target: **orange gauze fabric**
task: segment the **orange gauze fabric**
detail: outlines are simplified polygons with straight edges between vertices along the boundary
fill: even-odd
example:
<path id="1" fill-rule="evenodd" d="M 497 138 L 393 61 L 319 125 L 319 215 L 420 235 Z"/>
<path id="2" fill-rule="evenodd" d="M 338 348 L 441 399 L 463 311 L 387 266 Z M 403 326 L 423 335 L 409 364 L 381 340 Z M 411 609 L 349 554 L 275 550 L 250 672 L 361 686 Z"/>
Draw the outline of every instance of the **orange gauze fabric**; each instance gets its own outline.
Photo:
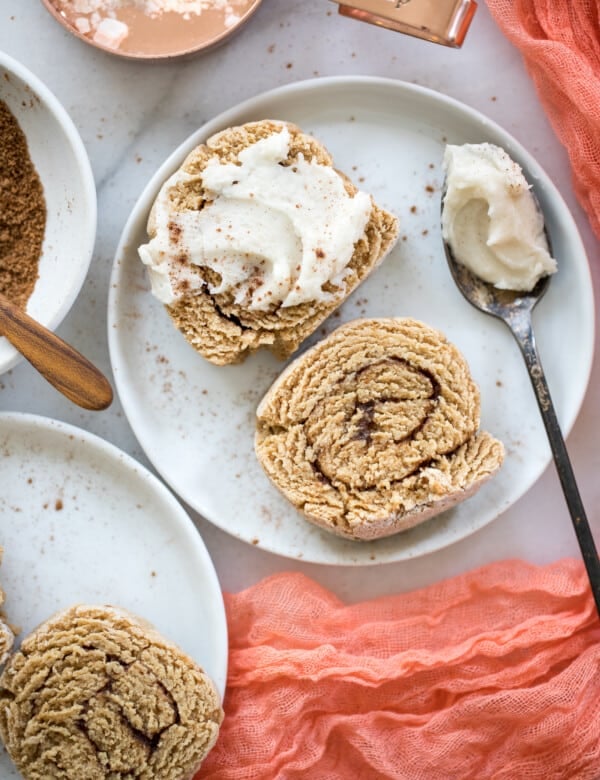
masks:
<path id="1" fill-rule="evenodd" d="M 298 573 L 277 574 L 240 593 L 225 596 L 230 636 L 230 667 L 224 706 L 226 715 L 218 741 L 195 780 L 349 779 L 497 780 L 597 780 L 600 776 L 600 626 L 582 564 L 566 560 L 542 568 L 518 561 L 500 562 L 415 592 L 347 606 L 312 580 Z"/>
<path id="2" fill-rule="evenodd" d="M 572 168 L 575 192 L 589 217 L 594 230 L 600 238 L 600 3 L 596 0 L 487 0 L 487 4 L 499 27 L 513 44 L 521 50 L 527 68 L 536 86 L 541 102 L 560 141 L 566 147 Z"/>

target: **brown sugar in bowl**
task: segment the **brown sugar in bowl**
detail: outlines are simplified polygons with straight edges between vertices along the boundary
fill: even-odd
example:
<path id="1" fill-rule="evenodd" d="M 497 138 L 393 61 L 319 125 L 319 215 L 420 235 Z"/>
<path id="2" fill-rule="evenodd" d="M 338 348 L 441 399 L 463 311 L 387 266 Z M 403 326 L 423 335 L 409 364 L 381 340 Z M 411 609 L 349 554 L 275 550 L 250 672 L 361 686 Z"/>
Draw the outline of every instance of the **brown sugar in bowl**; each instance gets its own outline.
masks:
<path id="1" fill-rule="evenodd" d="M 115 10 L 113 17 L 118 23 L 116 30 L 127 30 L 127 35 L 119 42 L 119 36 L 113 37 L 100 34 L 91 26 L 92 13 L 76 13 L 69 10 L 69 0 L 42 0 L 43 4 L 52 16 L 68 31 L 84 42 L 105 52 L 125 58 L 150 62 L 164 61 L 168 59 L 193 56 L 207 51 L 223 43 L 248 20 L 260 4 L 261 0 L 231 0 L 225 5 L 217 0 L 204 0 L 206 7 L 198 14 L 172 11 L 151 15 L 140 8 L 130 6 Z M 100 12 L 101 17 L 108 18 L 108 11 Z"/>
<path id="2" fill-rule="evenodd" d="M 2 291 L 16 303 L 26 303 L 26 313 L 51 330 L 56 329 L 67 314 L 78 295 L 88 271 L 94 249 L 97 208 L 95 182 L 87 153 L 73 121 L 55 96 L 36 75 L 5 53 L 0 52 L 0 99 L 18 125 L 30 160 L 41 185 L 43 200 L 47 209 L 40 254 L 39 238 L 36 234 L 36 252 L 39 256 L 37 269 L 23 268 L 24 252 L 13 253 L 11 241 L 3 240 L 2 261 L 6 271 L 10 270 L 17 276 L 25 271 L 35 276 L 33 288 L 26 296 L 20 296 L 16 285 L 7 286 L 4 278 Z M 8 197 L 13 186 L 20 186 L 19 199 L 20 213 L 24 220 L 30 220 L 32 215 L 22 207 L 27 200 L 28 178 L 22 176 L 24 164 L 20 157 L 12 160 L 13 173 L 5 176 L 4 197 Z M 0 375 L 7 371 L 24 358 L 5 338 L 0 338 Z M 42 226 L 35 221 L 20 230 L 22 239 L 31 239 L 30 233 L 39 233 Z M 5 130 L 0 142 L 15 149 L 14 135 L 6 132 L 6 121 Z M 5 163 L 10 155 L 2 154 Z"/>

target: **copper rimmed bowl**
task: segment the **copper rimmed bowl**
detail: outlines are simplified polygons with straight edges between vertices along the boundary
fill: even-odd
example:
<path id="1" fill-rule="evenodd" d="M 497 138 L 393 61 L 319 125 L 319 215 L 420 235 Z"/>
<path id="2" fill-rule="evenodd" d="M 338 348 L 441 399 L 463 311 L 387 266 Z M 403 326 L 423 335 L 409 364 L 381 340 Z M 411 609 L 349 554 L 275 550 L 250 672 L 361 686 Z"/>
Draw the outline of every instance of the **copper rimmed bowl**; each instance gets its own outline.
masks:
<path id="1" fill-rule="evenodd" d="M 76 12 L 74 0 L 42 0 L 43 4 L 52 16 L 67 30 L 85 43 L 111 54 L 130 59 L 153 62 L 196 55 L 222 44 L 248 20 L 260 4 L 261 0 L 190 0 L 187 12 L 172 10 L 153 14 L 146 9 L 152 3 L 136 0 L 127 3 L 116 0 L 90 0 L 83 6 L 90 10 Z M 173 8 L 176 4 L 173 0 L 169 5 Z M 161 2 L 155 2 L 154 6 L 160 6 Z"/>

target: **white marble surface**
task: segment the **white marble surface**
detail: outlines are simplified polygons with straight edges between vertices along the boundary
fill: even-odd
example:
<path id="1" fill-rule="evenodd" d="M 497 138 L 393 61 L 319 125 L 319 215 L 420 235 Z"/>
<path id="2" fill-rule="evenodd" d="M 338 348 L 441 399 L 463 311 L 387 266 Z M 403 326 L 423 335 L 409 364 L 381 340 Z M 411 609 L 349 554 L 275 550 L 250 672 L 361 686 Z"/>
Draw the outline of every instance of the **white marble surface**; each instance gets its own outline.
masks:
<path id="1" fill-rule="evenodd" d="M 106 333 L 108 281 L 113 255 L 125 219 L 152 172 L 170 151 L 206 120 L 240 101 L 268 89 L 297 80 L 328 75 L 359 74 L 391 77 L 432 87 L 467 103 L 504 126 L 540 161 L 555 182 L 573 212 L 587 248 L 596 288 L 600 280 L 598 243 L 573 195 L 566 154 L 555 138 L 517 52 L 503 38 L 482 2 L 462 51 L 451 50 L 337 16 L 337 6 L 325 0 L 266 0 L 241 32 L 219 49 L 193 60 L 156 65 L 136 64 L 101 53 L 67 35 L 35 0 L 0 0 L 0 47 L 36 73 L 59 98 L 76 123 L 88 151 L 97 182 L 99 213 L 96 248 L 91 268 L 80 297 L 58 332 L 111 375 Z M 413 561 L 356 569 L 345 567 L 331 568 L 284 559 L 237 541 L 199 517 L 194 518 L 212 556 L 224 590 L 239 590 L 276 571 L 302 570 L 348 600 L 413 589 L 491 561 L 516 556 L 540 563 L 579 553 L 554 469 L 550 467 L 529 493 L 489 526 L 467 539 L 441 551 Z M 31 412 L 70 421 L 107 439 L 148 465 L 116 399 L 109 411 L 88 414 L 64 400 L 24 363 L 0 378 L 0 409 Z M 600 540 L 600 449 L 597 444 L 600 427 L 600 361 L 596 358 L 586 399 L 568 442 L 589 519 Z"/>

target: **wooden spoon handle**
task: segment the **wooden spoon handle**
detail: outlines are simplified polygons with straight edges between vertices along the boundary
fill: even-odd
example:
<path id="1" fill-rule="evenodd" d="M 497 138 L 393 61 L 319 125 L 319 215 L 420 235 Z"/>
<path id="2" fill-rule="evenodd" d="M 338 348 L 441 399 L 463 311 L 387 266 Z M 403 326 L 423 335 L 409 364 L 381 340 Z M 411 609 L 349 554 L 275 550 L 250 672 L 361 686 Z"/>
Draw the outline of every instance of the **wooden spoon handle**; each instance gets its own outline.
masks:
<path id="1" fill-rule="evenodd" d="M 5 336 L 18 351 L 44 376 L 46 380 L 70 400 L 83 408 L 91 410 L 101 410 L 106 408 L 112 403 L 113 391 L 107 379 L 95 366 L 76 350 L 35 320 L 6 298 L 0 295 L 0 334 Z"/>

